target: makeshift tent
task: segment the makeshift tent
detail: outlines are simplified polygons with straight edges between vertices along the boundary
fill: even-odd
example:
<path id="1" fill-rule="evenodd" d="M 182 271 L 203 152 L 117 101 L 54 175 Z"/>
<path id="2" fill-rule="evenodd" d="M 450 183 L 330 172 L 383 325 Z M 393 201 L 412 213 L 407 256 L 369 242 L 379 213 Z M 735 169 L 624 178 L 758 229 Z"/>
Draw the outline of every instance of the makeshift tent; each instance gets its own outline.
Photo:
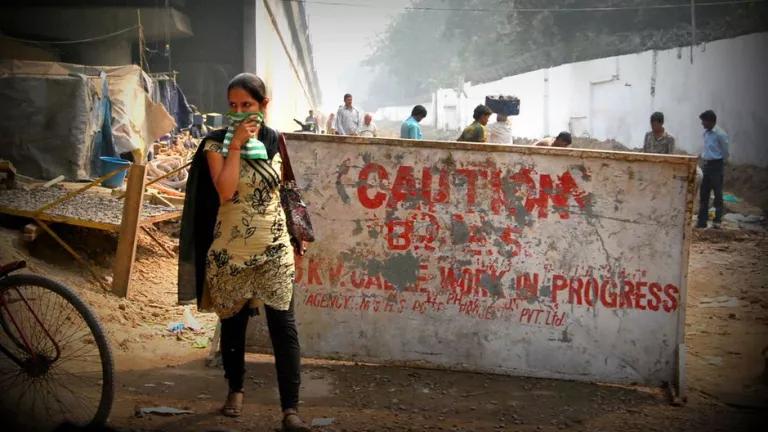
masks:
<path id="1" fill-rule="evenodd" d="M 177 84 L 173 76 L 161 73 L 152 75 L 152 81 L 153 83 L 151 97 L 154 102 L 162 103 L 165 108 L 175 120 L 177 130 L 190 127 L 192 123 L 193 112 L 182 89 Z"/>
<path id="2" fill-rule="evenodd" d="M 69 180 L 78 180 L 96 177 L 100 174 L 99 156 L 132 152 L 143 157 L 152 141 L 175 128 L 174 121 L 162 105 L 151 100 L 152 82 L 137 65 L 115 66 L 87 66 L 63 63 L 9 60 L 1 60 L 0 65 L 0 139 L 0 158 L 11 160 L 21 174 L 37 178 L 48 179 L 63 175 Z"/>

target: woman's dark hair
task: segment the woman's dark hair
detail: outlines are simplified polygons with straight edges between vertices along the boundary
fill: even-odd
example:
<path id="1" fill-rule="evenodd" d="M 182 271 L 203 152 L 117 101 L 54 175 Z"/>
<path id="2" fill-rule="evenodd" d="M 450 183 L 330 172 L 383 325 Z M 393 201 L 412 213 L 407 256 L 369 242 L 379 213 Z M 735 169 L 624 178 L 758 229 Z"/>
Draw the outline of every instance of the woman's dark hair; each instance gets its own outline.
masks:
<path id="1" fill-rule="evenodd" d="M 655 112 L 651 115 L 650 120 L 652 122 L 656 122 L 660 124 L 664 124 L 664 114 L 661 112 Z"/>
<path id="2" fill-rule="evenodd" d="M 473 114 L 473 119 L 478 120 L 484 115 L 488 115 L 492 114 L 492 111 L 486 106 L 482 104 L 479 105 L 475 107 Z"/>
<path id="3" fill-rule="evenodd" d="M 250 94 L 254 99 L 260 103 L 262 103 L 266 96 L 266 89 L 263 80 L 256 75 L 251 73 L 240 73 L 231 80 L 228 85 L 227 90 L 228 94 L 233 88 L 241 88 Z"/>

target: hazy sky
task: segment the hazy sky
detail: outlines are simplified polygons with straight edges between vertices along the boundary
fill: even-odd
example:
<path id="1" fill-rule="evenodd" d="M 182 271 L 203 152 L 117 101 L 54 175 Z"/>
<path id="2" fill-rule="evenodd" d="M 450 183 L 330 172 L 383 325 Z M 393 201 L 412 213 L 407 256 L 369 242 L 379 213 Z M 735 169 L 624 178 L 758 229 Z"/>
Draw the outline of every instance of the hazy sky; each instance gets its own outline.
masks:
<path id="1" fill-rule="evenodd" d="M 358 4 L 362 7 L 343 6 L 314 3 L 310 0 L 306 4 L 310 34 L 313 47 L 315 65 L 318 73 L 323 100 L 322 109 L 324 113 L 335 112 L 339 105 L 343 103 L 343 95 L 348 92 L 359 95 L 358 101 L 364 98 L 362 92 L 367 89 L 367 81 L 372 77 L 359 65 L 372 51 L 373 43 L 376 37 L 384 32 L 388 24 L 406 6 L 410 5 L 410 0 L 355 0 L 347 2 Z"/>

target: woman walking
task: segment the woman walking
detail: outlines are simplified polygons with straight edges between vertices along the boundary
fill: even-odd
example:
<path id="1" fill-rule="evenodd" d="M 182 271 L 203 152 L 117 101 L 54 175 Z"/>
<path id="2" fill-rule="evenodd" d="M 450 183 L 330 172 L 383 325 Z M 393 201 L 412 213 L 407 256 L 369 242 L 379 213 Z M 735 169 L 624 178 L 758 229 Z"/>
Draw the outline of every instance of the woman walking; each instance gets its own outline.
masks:
<path id="1" fill-rule="evenodd" d="M 300 351 L 293 306 L 294 253 L 304 254 L 307 245 L 292 242 L 286 226 L 286 217 L 280 202 L 279 189 L 282 178 L 282 159 L 279 153 L 278 133 L 264 124 L 263 120 L 269 100 L 263 81 L 255 75 L 243 72 L 232 79 L 227 88 L 230 125 L 228 129 L 212 132 L 203 140 L 194 158 L 189 178 L 182 226 L 180 256 L 180 299 L 184 288 L 181 284 L 194 280 L 199 308 L 216 312 L 221 321 L 221 352 L 229 391 L 221 413 L 234 418 L 242 414 L 245 366 L 245 339 L 248 320 L 263 302 L 274 353 L 283 418 L 283 431 L 310 431 L 298 414 L 300 375 Z M 193 277 L 189 276 L 190 265 L 195 267 Z"/>

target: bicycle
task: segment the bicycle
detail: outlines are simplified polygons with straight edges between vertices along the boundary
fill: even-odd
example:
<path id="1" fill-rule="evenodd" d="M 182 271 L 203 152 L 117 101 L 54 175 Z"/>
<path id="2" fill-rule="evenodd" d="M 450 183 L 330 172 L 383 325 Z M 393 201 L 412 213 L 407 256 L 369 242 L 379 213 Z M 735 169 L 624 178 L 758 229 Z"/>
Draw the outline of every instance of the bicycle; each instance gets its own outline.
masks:
<path id="1" fill-rule="evenodd" d="M 27 266 L 23 260 L 0 266 L 0 354 L 0 413 L 5 431 L 10 418 L 10 430 L 51 430 L 64 423 L 93 428 L 97 428 L 105 424 L 110 412 L 114 395 L 113 361 L 110 347 L 101 326 L 90 308 L 69 288 L 53 280 L 38 275 L 10 274 Z"/>

